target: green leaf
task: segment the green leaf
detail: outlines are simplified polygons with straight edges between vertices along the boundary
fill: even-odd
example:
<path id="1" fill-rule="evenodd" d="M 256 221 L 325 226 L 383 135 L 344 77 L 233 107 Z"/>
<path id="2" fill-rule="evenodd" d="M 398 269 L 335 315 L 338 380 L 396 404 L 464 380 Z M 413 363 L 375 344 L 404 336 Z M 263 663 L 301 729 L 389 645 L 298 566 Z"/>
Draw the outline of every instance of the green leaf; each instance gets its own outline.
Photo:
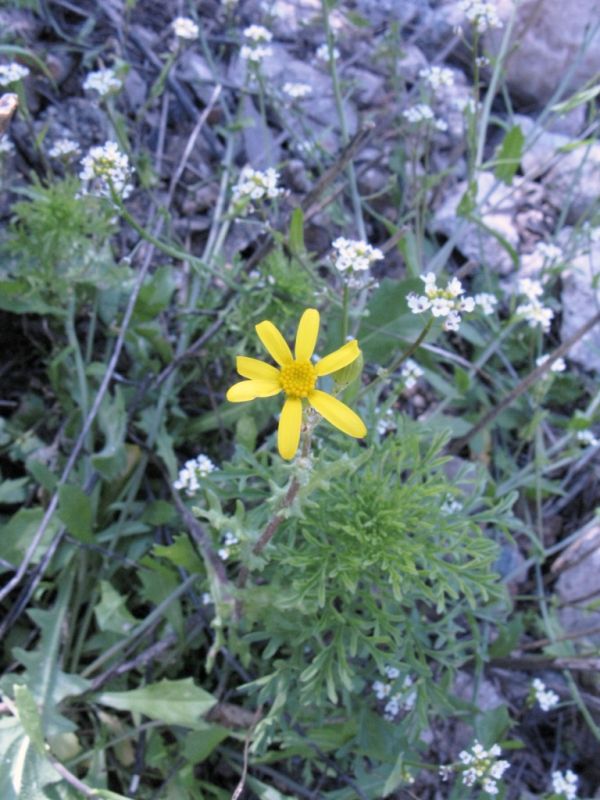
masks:
<path id="1" fill-rule="evenodd" d="M 217 700 L 211 694 L 196 686 L 191 678 L 175 680 L 164 679 L 157 683 L 148 685 L 138 689 L 122 692 L 105 692 L 96 696 L 97 702 L 119 710 L 142 714 L 152 719 L 168 724 L 179 725 L 193 729 L 203 724 L 201 718 L 205 714 L 216 704 Z"/>
<path id="2" fill-rule="evenodd" d="M 12 516 L 9 521 L 2 526 L 0 538 L 0 558 L 14 565 L 19 564 L 35 535 L 44 515 L 44 511 L 40 506 L 26 509 L 21 509 Z M 48 543 L 56 533 L 58 522 L 52 521 L 44 535 L 41 542 L 34 555 L 32 563 L 37 563 L 44 552 Z"/>
<path id="3" fill-rule="evenodd" d="M 25 730 L 20 720 L 13 717 L 0 718 L 0 763 L 2 767 L 0 771 L 0 797 L 4 800 L 39 800 L 45 796 L 43 789 L 46 784 L 60 781 L 61 777 L 46 758 L 42 755 Z"/>
<path id="4" fill-rule="evenodd" d="M 522 155 L 525 138 L 521 129 L 518 125 L 512 127 L 507 133 L 497 153 L 495 161 L 495 176 L 506 184 L 510 184 L 520 164 Z"/>
<path id="5" fill-rule="evenodd" d="M 176 566 L 182 567 L 191 573 L 195 573 L 204 574 L 206 571 L 202 560 L 198 555 L 187 534 L 181 534 L 174 537 L 173 543 L 169 545 L 154 545 L 152 549 L 153 554 L 167 559 Z"/>
<path id="6" fill-rule="evenodd" d="M 0 504 L 14 504 L 23 502 L 26 496 L 26 492 L 25 488 L 29 480 L 26 476 L 22 478 L 5 480 L 0 483 Z"/>
<path id="7" fill-rule="evenodd" d="M 402 784 L 406 782 L 406 769 L 404 765 L 404 753 L 401 752 L 398 757 L 384 785 L 383 792 L 383 796 L 386 797 Z"/>
<path id="8" fill-rule="evenodd" d="M 140 622 L 126 609 L 126 601 L 108 581 L 101 581 L 101 598 L 94 610 L 98 625 L 101 630 L 123 634 Z"/>
<path id="9" fill-rule="evenodd" d="M 121 392 L 117 386 L 113 398 L 106 396 L 102 404 L 98 416 L 98 424 L 105 437 L 105 443 L 103 449 L 91 457 L 92 464 L 102 477 L 108 480 L 118 477 L 126 467 L 127 463 L 126 451 L 123 446 L 126 432 L 127 418 L 123 396 Z"/>
<path id="10" fill-rule="evenodd" d="M 409 292 L 422 289 L 422 281 L 413 280 L 395 281 L 385 278 L 378 289 L 371 298 L 367 307 L 369 313 L 362 321 L 358 336 L 359 345 L 367 362 L 375 362 L 384 366 L 410 341 L 414 340 L 423 328 L 423 321 L 409 311 L 406 301 Z"/>
<path id="11" fill-rule="evenodd" d="M 191 762 L 195 764 L 200 763 L 206 759 L 224 739 L 230 735 L 230 731 L 222 726 L 216 725 L 207 725 L 206 729 L 195 731 L 186 735 L 183 755 Z"/>
<path id="12" fill-rule="evenodd" d="M 573 95 L 565 101 L 557 104 L 551 107 L 552 111 L 559 114 L 564 114 L 576 108 L 581 105 L 591 101 L 600 94 L 600 82 L 590 87 L 581 90 Z"/>
<path id="13" fill-rule="evenodd" d="M 292 213 L 291 217 L 289 233 L 289 245 L 293 254 L 297 255 L 305 251 L 304 234 L 304 215 L 301 208 L 297 206 Z"/>
<path id="14" fill-rule="evenodd" d="M 78 486 L 64 484 L 59 487 L 59 497 L 58 516 L 71 534 L 81 541 L 90 543 L 94 541 L 92 529 L 94 516 L 90 497 Z"/>
<path id="15" fill-rule="evenodd" d="M 17 709 L 19 719 L 25 732 L 40 754 L 43 754 L 45 750 L 45 745 L 42 727 L 42 721 L 34 697 L 26 686 L 22 685 L 15 685 L 14 690 L 15 702 Z"/>
<path id="16" fill-rule="evenodd" d="M 477 717 L 474 728 L 476 736 L 485 747 L 489 747 L 495 743 L 499 743 L 512 724 L 507 708 L 503 705 L 483 713 Z"/>

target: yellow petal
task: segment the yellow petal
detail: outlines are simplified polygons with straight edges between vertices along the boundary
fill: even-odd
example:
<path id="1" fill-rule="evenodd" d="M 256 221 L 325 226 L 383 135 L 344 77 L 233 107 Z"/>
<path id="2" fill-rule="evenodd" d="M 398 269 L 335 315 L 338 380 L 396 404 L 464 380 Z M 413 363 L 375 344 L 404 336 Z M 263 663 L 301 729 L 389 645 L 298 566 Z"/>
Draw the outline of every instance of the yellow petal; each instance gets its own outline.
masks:
<path id="1" fill-rule="evenodd" d="M 285 402 L 280 417 L 278 431 L 278 449 L 282 458 L 289 460 L 293 458 L 298 448 L 301 428 L 302 416 L 302 400 L 299 398 L 292 398 L 288 397 Z"/>
<path id="2" fill-rule="evenodd" d="M 308 397 L 309 403 L 329 422 L 343 432 L 355 438 L 361 438 L 365 436 L 367 432 L 366 427 L 360 417 L 346 405 L 334 397 L 322 391 L 314 389 Z"/>
<path id="3" fill-rule="evenodd" d="M 319 312 L 315 309 L 306 309 L 300 320 L 297 331 L 295 345 L 295 356 L 297 360 L 310 360 L 313 354 L 316 344 L 318 336 L 320 319 Z"/>
<path id="4" fill-rule="evenodd" d="M 289 363 L 293 360 L 291 351 L 282 335 L 272 322 L 268 321 L 264 321 L 256 325 L 256 331 L 261 341 L 268 352 L 277 363 L 282 366 Z"/>
<path id="5" fill-rule="evenodd" d="M 352 340 L 333 352 L 321 359 L 315 366 L 316 375 L 320 377 L 327 375 L 337 371 L 352 363 L 360 355 L 360 351 L 357 340 Z"/>
<path id="6" fill-rule="evenodd" d="M 256 380 L 279 381 L 279 370 L 271 365 L 265 363 L 257 359 L 242 356 L 238 356 L 236 360 L 236 367 L 239 374 L 246 378 Z"/>
<path id="7" fill-rule="evenodd" d="M 269 397 L 277 394 L 282 390 L 278 382 L 267 380 L 246 380 L 234 384 L 228 391 L 226 395 L 227 400 L 231 402 L 243 402 L 252 400 L 259 397 Z"/>

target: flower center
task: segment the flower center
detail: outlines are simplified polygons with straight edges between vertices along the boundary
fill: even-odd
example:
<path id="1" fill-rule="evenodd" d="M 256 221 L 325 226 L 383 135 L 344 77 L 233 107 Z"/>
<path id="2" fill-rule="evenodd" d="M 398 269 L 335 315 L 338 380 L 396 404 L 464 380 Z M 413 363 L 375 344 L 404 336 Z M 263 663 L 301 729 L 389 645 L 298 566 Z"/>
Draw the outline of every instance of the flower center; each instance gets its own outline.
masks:
<path id="1" fill-rule="evenodd" d="M 316 376 L 314 367 L 308 360 L 297 360 L 285 365 L 281 367 L 280 374 L 280 384 L 285 393 L 290 397 L 299 398 L 306 398 L 314 388 L 316 381 Z"/>

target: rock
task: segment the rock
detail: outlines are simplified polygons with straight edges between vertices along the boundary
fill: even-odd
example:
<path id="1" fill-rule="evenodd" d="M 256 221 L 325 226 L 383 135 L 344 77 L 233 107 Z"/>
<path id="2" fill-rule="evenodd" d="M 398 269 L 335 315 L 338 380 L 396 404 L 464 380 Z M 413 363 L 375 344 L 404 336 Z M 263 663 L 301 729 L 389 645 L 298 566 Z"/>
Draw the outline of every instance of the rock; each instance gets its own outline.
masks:
<path id="1" fill-rule="evenodd" d="M 420 71 L 428 66 L 428 62 L 426 57 L 422 50 L 416 45 L 407 43 L 402 43 L 398 57 L 398 71 L 404 80 L 410 83 L 416 83 Z"/>
<path id="2" fill-rule="evenodd" d="M 529 179 L 541 179 L 550 200 L 559 208 L 564 208 L 568 204 L 566 223 L 575 224 L 596 206 L 600 181 L 600 142 L 584 144 L 565 151 L 565 148 L 573 147 L 577 141 L 561 134 L 535 130 L 535 123 L 528 117 L 518 116 L 516 120 L 529 140 L 522 158 L 522 168 Z"/>
<path id="3" fill-rule="evenodd" d="M 600 0 L 579 0 L 575 7 L 563 0 L 523 0 L 517 6 L 516 17 L 506 65 L 507 84 L 512 93 L 540 109 L 550 100 L 573 66 L 573 71 L 568 80 L 568 90 L 576 91 L 600 72 L 600 30 L 597 23 L 600 18 Z M 505 29 L 489 30 L 484 36 L 484 47 L 494 54 L 498 54 Z M 500 18 L 507 24 L 515 10 L 514 0 L 495 0 L 494 4 Z"/>
<path id="4" fill-rule="evenodd" d="M 561 336 L 562 341 L 567 339 L 595 313 L 600 305 L 600 287 L 597 281 L 597 266 L 600 262 L 600 240 L 591 244 L 590 253 L 583 253 L 570 258 L 568 269 L 562 272 L 562 313 Z M 600 372 L 600 325 L 596 326 L 570 349 L 567 357 L 586 369 Z M 598 539 L 598 549 L 597 575 L 600 574 L 600 533 Z M 600 580 L 596 579 L 600 592 Z M 592 268 L 595 263 L 596 269 Z"/>
<path id="5" fill-rule="evenodd" d="M 492 234 L 484 229 L 489 228 L 505 239 L 514 248 L 518 247 L 519 237 L 514 221 L 517 206 L 518 194 L 514 186 L 506 186 L 498 182 L 493 174 L 488 172 L 481 172 L 477 177 L 477 199 L 476 204 L 483 227 L 458 216 L 458 207 L 467 190 L 467 182 L 463 181 L 455 186 L 435 213 L 432 223 L 433 230 L 454 240 L 456 246 L 466 258 L 485 264 L 490 268 L 506 274 L 515 268 L 509 253 Z M 515 184 L 519 185 L 519 180 L 515 178 Z"/>
<path id="6" fill-rule="evenodd" d="M 600 602 L 600 520 L 594 519 L 581 531 L 581 535 L 565 550 L 552 566 L 552 573 L 561 572 L 556 587 L 559 598 L 564 605 L 559 612 L 561 623 L 566 632 L 574 633 L 600 627 L 600 611 L 587 611 L 584 606 Z M 597 645 L 600 644 L 600 632 L 585 638 Z"/>

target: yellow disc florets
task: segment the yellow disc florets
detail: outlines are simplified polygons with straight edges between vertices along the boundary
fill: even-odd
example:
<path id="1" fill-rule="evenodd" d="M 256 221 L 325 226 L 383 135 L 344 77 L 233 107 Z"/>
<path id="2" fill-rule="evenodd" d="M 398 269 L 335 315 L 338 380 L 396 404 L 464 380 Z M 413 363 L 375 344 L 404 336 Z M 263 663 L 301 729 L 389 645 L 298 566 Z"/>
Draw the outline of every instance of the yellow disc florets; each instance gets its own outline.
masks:
<path id="1" fill-rule="evenodd" d="M 281 367 L 280 374 L 280 384 L 285 393 L 289 396 L 295 398 L 306 398 L 315 387 L 316 379 L 315 369 L 312 364 L 306 360 L 296 360 Z"/>

